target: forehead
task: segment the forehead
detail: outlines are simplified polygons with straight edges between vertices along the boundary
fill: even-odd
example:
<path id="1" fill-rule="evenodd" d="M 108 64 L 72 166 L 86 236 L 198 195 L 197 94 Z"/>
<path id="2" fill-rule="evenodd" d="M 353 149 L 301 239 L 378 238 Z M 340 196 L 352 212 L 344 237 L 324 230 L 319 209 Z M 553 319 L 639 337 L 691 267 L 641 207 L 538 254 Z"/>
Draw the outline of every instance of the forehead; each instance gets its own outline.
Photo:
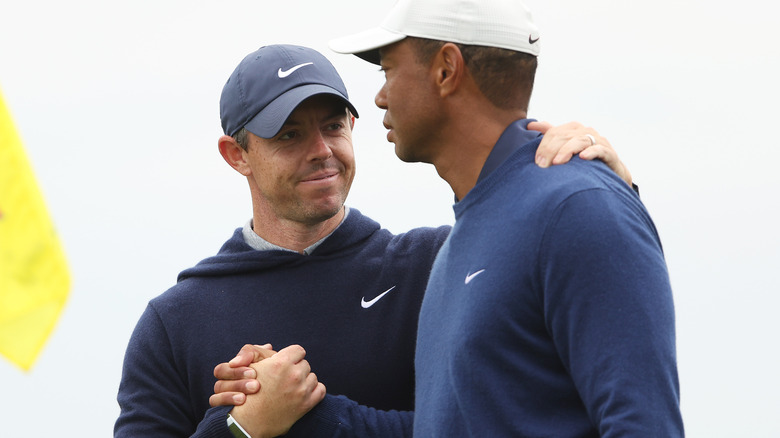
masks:
<path id="1" fill-rule="evenodd" d="M 293 123 L 303 118 L 311 117 L 324 118 L 328 118 L 347 115 L 347 107 L 344 101 L 336 96 L 328 94 L 319 94 L 308 98 L 298 105 L 285 122 L 285 124 Z"/>

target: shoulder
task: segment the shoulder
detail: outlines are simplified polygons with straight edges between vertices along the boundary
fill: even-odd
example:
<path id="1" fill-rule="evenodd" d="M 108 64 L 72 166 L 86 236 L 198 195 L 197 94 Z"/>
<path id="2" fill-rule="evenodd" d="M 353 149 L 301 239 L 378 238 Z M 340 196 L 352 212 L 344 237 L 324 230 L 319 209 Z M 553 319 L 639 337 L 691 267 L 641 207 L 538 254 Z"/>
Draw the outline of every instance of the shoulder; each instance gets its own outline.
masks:
<path id="1" fill-rule="evenodd" d="M 145 314 L 154 313 L 161 321 L 165 320 L 181 318 L 191 310 L 201 307 L 205 304 L 204 299 L 208 294 L 203 292 L 197 277 L 186 279 L 178 282 L 163 293 L 151 299 L 148 304 Z"/>
<path id="2" fill-rule="evenodd" d="M 416 228 L 394 236 L 391 243 L 397 250 L 408 252 L 425 251 L 423 252 L 432 251 L 437 252 L 448 236 L 451 230 L 451 226 L 442 226 L 438 227 L 424 227 Z"/>
<path id="3" fill-rule="evenodd" d="M 533 163 L 525 162 L 516 163 L 505 179 L 505 191 L 515 191 L 523 194 L 523 198 L 539 203 L 543 202 L 548 206 L 557 206 L 573 196 L 594 196 L 597 192 L 604 196 L 613 198 L 620 203 L 636 208 L 643 209 L 642 204 L 636 192 L 621 179 L 605 164 L 599 160 L 588 161 L 575 157 L 568 163 L 547 168 L 540 168 Z"/>
<path id="4" fill-rule="evenodd" d="M 397 252 L 405 253 L 420 251 L 428 252 L 438 250 L 450 231 L 450 226 L 416 228 L 404 233 L 394 234 L 388 230 L 381 227 L 379 223 L 361 213 L 356 208 L 351 208 L 347 219 L 333 235 L 333 242 L 326 241 L 323 246 L 327 245 L 329 250 L 336 247 L 359 246 L 361 250 Z"/>
<path id="5" fill-rule="evenodd" d="M 243 235 L 243 228 L 237 228 L 233 232 L 230 238 L 222 245 L 217 254 L 203 259 L 195 265 L 180 272 L 177 278 L 177 282 L 193 276 L 205 275 L 212 271 L 218 272 L 224 267 L 228 267 L 232 268 L 235 263 L 245 258 L 256 251 L 249 246 L 245 241 Z"/>
<path id="6" fill-rule="evenodd" d="M 555 205 L 548 213 L 543 228 L 540 233 L 541 243 L 539 256 L 544 260 L 548 255 L 567 260 L 564 264 L 577 263 L 583 264 L 583 258 L 594 260 L 606 258 L 611 260 L 610 264 L 628 261 L 629 265 L 622 271 L 627 272 L 639 261 L 646 267 L 657 266 L 660 273 L 665 267 L 662 245 L 657 229 L 648 212 L 635 196 L 629 196 L 621 192 L 600 187 L 574 191 Z"/>

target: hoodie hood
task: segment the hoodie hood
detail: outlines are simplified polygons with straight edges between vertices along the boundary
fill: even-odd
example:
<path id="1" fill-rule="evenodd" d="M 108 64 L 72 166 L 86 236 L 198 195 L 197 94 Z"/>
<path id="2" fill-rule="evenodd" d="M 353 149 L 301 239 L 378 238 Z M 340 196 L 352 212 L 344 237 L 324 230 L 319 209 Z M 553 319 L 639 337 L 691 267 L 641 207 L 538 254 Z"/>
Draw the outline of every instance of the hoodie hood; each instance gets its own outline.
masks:
<path id="1" fill-rule="evenodd" d="M 267 270 L 303 262 L 308 258 L 315 258 L 324 259 L 350 253 L 350 249 L 359 250 L 361 243 L 380 230 L 380 225 L 375 221 L 363 215 L 356 208 L 350 208 L 350 213 L 341 225 L 321 244 L 309 255 L 299 254 L 295 252 L 279 250 L 259 251 L 254 249 L 245 243 L 242 233 L 242 228 L 236 229 L 231 237 L 222 247 L 216 255 L 203 260 L 193 267 L 186 269 L 179 274 L 177 281 L 181 281 L 193 277 L 206 277 L 242 274 Z"/>

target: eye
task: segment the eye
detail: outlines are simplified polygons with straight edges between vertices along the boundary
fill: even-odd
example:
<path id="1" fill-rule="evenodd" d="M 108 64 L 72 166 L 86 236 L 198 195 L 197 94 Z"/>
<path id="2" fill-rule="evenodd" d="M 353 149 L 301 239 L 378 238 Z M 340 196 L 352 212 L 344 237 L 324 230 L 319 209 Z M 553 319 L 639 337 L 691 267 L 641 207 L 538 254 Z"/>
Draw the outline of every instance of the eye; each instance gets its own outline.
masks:
<path id="1" fill-rule="evenodd" d="M 326 129 L 332 131 L 334 131 L 342 129 L 344 127 L 343 123 L 332 123 L 328 125 L 327 125 Z"/>
<path id="2" fill-rule="evenodd" d="M 295 131 L 288 131 L 278 134 L 277 139 L 280 140 L 291 140 L 297 137 L 298 133 Z"/>

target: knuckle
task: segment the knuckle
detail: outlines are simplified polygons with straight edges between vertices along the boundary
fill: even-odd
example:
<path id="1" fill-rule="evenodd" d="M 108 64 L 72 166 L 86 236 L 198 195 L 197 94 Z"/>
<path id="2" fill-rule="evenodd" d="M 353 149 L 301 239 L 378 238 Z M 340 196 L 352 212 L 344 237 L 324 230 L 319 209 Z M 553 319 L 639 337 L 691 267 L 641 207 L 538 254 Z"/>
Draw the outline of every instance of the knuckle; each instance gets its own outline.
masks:
<path id="1" fill-rule="evenodd" d="M 269 367 L 269 371 L 272 373 L 277 374 L 281 372 L 283 367 L 284 367 L 284 364 L 278 360 L 272 360 L 266 365 Z"/>
<path id="2" fill-rule="evenodd" d="M 303 372 L 305 371 L 300 369 L 296 369 L 291 373 L 290 377 L 293 382 L 300 382 L 305 380 L 306 378 L 307 373 Z"/>

